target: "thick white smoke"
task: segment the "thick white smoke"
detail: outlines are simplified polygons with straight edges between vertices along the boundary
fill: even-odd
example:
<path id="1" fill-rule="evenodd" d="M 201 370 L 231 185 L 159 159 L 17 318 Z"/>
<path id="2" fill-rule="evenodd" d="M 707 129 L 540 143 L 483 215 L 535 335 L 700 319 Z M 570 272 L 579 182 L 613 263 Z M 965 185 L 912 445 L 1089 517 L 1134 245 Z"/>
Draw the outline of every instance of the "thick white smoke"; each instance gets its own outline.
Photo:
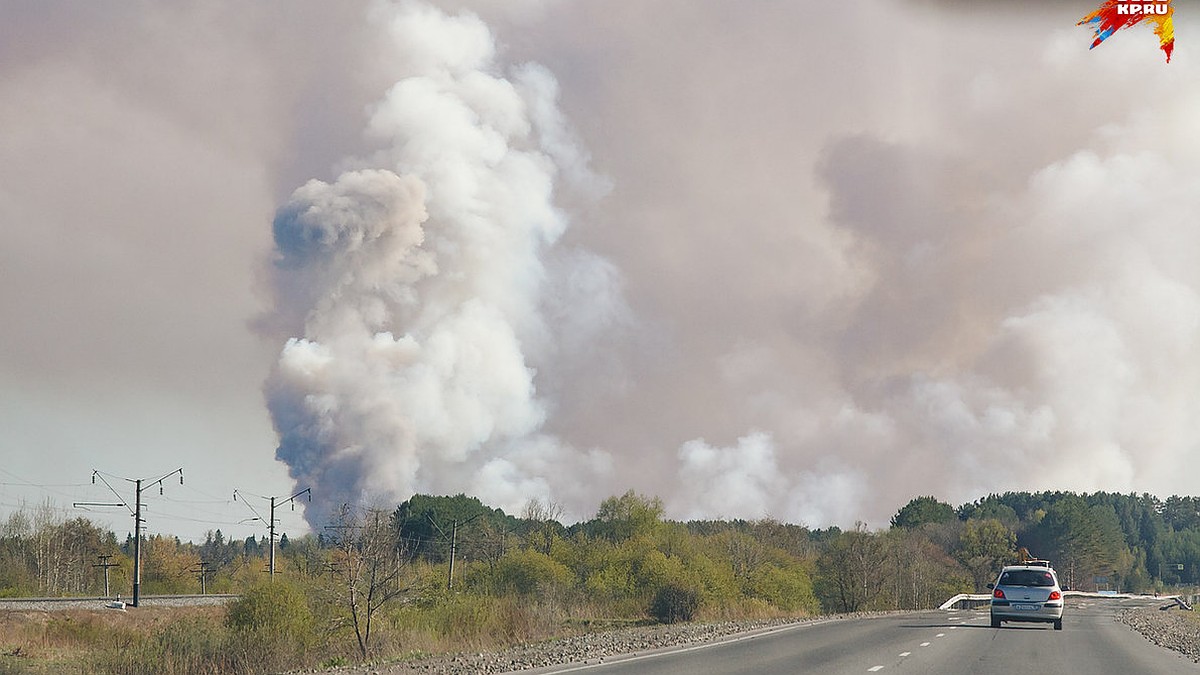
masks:
<path id="1" fill-rule="evenodd" d="M 800 5 L 773 5 L 756 14 L 682 2 L 614 3 L 562 3 L 520 42 L 572 75 L 569 102 L 617 190 L 596 208 L 606 228 L 568 230 L 567 209 L 605 189 L 588 171 L 588 157 L 565 124 L 554 77 L 536 64 L 503 69 L 488 28 L 471 13 L 449 14 L 413 2 L 379 10 L 393 35 L 400 79 L 372 111 L 367 131 L 378 149 L 331 183 L 313 182 L 298 190 L 276 218 L 278 321 L 292 335 L 267 386 L 283 459 L 298 482 L 317 491 L 316 523 L 332 503 L 365 498 L 399 501 L 414 491 L 467 492 L 510 510 L 534 496 L 556 498 L 584 517 L 601 498 L 631 489 L 660 496 L 673 518 L 774 517 L 815 526 L 882 523 L 911 497 L 930 493 L 956 504 L 1007 489 L 1182 490 L 1178 467 L 1195 458 L 1200 431 L 1200 277 L 1192 260 L 1200 240 L 1192 223 L 1200 182 L 1194 123 L 1199 102 L 1174 84 L 1195 71 L 1182 49 L 1167 70 L 1157 53 L 1130 38 L 1090 53 L 1068 7 L 1035 31 L 1023 11 L 984 29 L 972 13 L 916 12 L 911 3 L 869 2 L 849 8 L 863 48 L 847 53 L 842 37 L 809 23 Z M 776 58 L 795 45 L 799 29 L 806 54 L 839 54 L 827 71 Z M 686 13 L 699 37 L 663 44 L 661 28 Z M 1096 98 L 1092 81 L 1118 81 L 1123 96 Z M 906 76 L 878 76 L 898 60 Z"/>
<path id="2" fill-rule="evenodd" d="M 1187 219 L 1199 204 L 1200 164 L 1169 141 L 1170 114 L 1142 114 L 1106 127 L 1082 148 L 1031 171 L 1023 184 L 1006 184 L 971 175 L 974 158 L 955 153 L 932 156 L 923 148 L 857 135 L 831 143 L 818 170 L 830 193 L 830 220 L 855 237 L 855 255 L 873 278 L 840 313 L 827 313 L 828 337 L 816 347 L 835 369 L 829 376 L 813 371 L 817 397 L 762 388 L 746 391 L 749 413 L 767 415 L 776 438 L 752 435 L 725 449 L 693 441 L 680 448 L 682 485 L 704 487 L 706 498 L 685 502 L 680 514 L 709 517 L 779 515 L 812 523 L 845 522 L 871 511 L 880 519 L 915 495 L 930 492 L 957 503 L 1009 489 L 1138 491 L 1148 484 L 1171 485 L 1171 475 L 1195 457 L 1200 429 L 1200 273 L 1190 258 L 1200 249 L 1200 233 Z M 778 356 L 735 351 L 728 360 L 729 381 L 736 385 L 779 365 Z M 812 342 L 819 332 L 797 337 Z"/>
<path id="3" fill-rule="evenodd" d="M 571 474 L 581 480 L 606 466 L 603 454 L 575 454 L 541 430 L 547 413 L 535 381 L 534 352 L 547 361 L 555 345 L 580 343 L 621 311 L 611 264 L 581 251 L 552 252 L 569 221 L 555 203 L 564 186 L 585 198 L 604 188 L 588 173 L 586 155 L 576 143 L 556 108 L 557 85 L 546 70 L 532 64 L 503 73 L 488 28 L 473 14 L 449 15 L 417 1 L 379 7 L 375 18 L 388 23 L 403 76 L 372 111 L 368 132 L 381 149 L 330 183 L 313 180 L 296 191 L 275 217 L 277 322 L 292 333 L 267 384 L 268 403 L 281 442 L 277 452 L 299 484 L 312 488 L 315 502 L 306 515 L 315 524 L 328 516 L 331 505 L 362 500 L 396 503 L 416 491 L 467 492 L 512 510 L 532 497 L 551 497 L 550 475 Z M 581 283 L 605 302 L 566 305 L 561 300 Z M 557 259 L 572 260 L 570 266 L 547 264 Z"/>

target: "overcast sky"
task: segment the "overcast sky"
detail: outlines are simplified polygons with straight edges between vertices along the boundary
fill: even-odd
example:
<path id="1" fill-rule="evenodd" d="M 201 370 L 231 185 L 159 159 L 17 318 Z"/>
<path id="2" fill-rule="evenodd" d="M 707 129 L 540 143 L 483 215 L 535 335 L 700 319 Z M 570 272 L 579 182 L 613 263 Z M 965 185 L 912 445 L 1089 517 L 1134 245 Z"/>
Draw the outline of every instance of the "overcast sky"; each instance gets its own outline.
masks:
<path id="1" fill-rule="evenodd" d="M 602 498 L 630 490 L 661 496 L 672 518 L 773 517 L 810 526 L 882 525 L 913 496 L 929 494 L 957 505 L 997 491 L 1054 489 L 1193 494 L 1200 443 L 1200 113 L 1197 16 L 1178 7 L 1176 52 L 1168 65 L 1148 26 L 1120 32 L 1092 51 L 1090 31 L 1074 25 L 1094 4 L 912 0 L 811 1 L 579 0 L 149 4 L 73 2 L 5 2 L 0 19 L 0 511 L 49 499 L 65 516 L 86 515 L 128 532 L 129 515 L 71 508 L 73 501 L 113 501 L 113 493 L 89 480 L 97 469 L 129 500 L 134 478 L 155 478 L 182 466 L 187 480 L 146 491 L 149 530 L 200 540 L 212 528 L 240 538 L 265 531 L 231 492 L 283 497 L 313 487 L 307 522 L 319 526 L 332 506 L 349 500 L 392 507 L 415 491 L 470 494 L 515 513 L 528 498 L 555 499 L 573 519 L 591 516 Z M 307 526 L 301 509 L 283 514 L 283 528 L 300 534 Z"/>

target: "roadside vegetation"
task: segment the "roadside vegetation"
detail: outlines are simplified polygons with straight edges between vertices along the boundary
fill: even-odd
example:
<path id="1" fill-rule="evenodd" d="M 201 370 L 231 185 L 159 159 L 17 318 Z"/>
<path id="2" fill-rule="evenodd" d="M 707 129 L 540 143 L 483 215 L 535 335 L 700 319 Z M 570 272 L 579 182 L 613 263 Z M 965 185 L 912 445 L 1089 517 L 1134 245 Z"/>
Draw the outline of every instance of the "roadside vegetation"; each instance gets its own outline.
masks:
<path id="1" fill-rule="evenodd" d="M 887 530 L 810 529 L 773 520 L 666 521 L 660 500 L 630 492 L 604 500 L 592 519 L 566 527 L 557 505 L 532 501 L 519 516 L 507 514 L 469 497 L 414 496 L 391 511 L 344 506 L 319 534 L 279 541 L 276 576 L 268 576 L 266 539 L 229 540 L 215 530 L 200 544 L 154 535 L 143 542 L 142 594 L 191 593 L 207 592 L 240 595 L 226 607 L 40 612 L 0 611 L 0 672 L 191 673 L 262 673 L 489 648 L 626 625 L 931 608 L 958 592 L 979 592 L 1022 547 L 1052 561 L 1069 588 L 1144 592 L 1195 583 L 1200 557 L 1200 499 L 1102 493 L 1005 493 L 957 507 L 921 496 L 899 509 Z M 122 540 L 82 518 L 61 521 L 50 506 L 14 512 L 0 528 L 0 597 L 103 595 L 102 559 L 109 561 L 110 594 L 128 593 L 132 571 L 132 537 Z"/>

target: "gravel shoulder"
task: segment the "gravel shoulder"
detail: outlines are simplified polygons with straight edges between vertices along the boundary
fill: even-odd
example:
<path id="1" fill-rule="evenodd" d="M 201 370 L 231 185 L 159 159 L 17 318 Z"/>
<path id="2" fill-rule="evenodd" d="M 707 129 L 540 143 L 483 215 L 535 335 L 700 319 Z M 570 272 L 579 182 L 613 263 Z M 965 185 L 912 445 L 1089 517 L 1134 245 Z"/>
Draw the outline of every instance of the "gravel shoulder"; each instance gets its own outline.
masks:
<path id="1" fill-rule="evenodd" d="M 649 626 L 607 631 L 516 646 L 496 651 L 435 655 L 403 663 L 368 664 L 302 672 L 353 675 L 489 675 L 522 672 L 530 675 L 570 663 L 591 663 L 681 646 L 720 641 L 740 635 L 783 629 L 787 627 L 850 618 L 846 615 L 816 617 L 804 620 L 788 619 Z M 1181 653 L 1200 663 L 1200 615 L 1176 609 L 1164 610 L 1146 608 L 1126 611 L 1118 615 L 1120 620 L 1155 644 Z"/>
<path id="2" fill-rule="evenodd" d="M 522 672 L 533 675 L 544 669 L 575 663 L 591 663 L 681 646 L 714 642 L 739 636 L 843 619 L 849 615 L 815 617 L 807 619 L 785 618 L 767 620 L 733 621 L 699 624 L 658 625 L 612 630 L 516 646 L 497 651 L 434 655 L 426 658 L 399 663 L 367 664 L 301 672 L 355 675 L 486 675 Z"/>
<path id="3" fill-rule="evenodd" d="M 1173 650 L 1182 654 L 1196 662 L 1200 662 L 1200 617 L 1197 613 L 1174 609 L 1138 609 L 1125 611 L 1118 616 L 1120 620 L 1158 646 Z"/>

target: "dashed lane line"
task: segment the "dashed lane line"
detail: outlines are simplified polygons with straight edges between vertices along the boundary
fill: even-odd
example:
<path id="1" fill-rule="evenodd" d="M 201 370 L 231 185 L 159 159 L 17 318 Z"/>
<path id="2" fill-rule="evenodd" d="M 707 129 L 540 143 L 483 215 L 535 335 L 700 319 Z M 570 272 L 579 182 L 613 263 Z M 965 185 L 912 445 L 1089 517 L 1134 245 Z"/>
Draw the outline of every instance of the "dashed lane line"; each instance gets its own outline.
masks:
<path id="1" fill-rule="evenodd" d="M 867 669 L 867 672 L 877 672 L 884 669 L 884 665 L 877 665 Z M 909 656 L 913 653 L 906 651 L 899 654 L 899 658 L 904 658 Z M 918 646 L 923 647 L 931 646 L 932 642 L 923 642 Z M 934 638 L 941 638 L 946 636 L 946 633 L 937 633 Z M 958 626 L 952 626 L 949 630 L 954 630 L 958 628 Z"/>

